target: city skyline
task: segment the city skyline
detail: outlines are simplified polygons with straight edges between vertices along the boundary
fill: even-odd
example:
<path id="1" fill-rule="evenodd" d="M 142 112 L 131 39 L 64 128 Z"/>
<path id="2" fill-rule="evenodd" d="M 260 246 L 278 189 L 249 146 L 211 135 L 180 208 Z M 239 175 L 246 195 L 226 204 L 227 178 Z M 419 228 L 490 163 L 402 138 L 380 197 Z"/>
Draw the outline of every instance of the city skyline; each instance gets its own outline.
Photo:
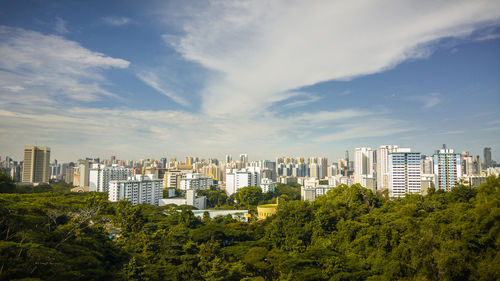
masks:
<path id="1" fill-rule="evenodd" d="M 288 155 L 317 156 L 340 159 L 347 148 L 352 153 L 356 147 L 377 148 L 382 145 L 396 145 L 429 155 L 446 143 L 448 147 L 483 157 L 483 148 L 490 147 L 493 161 L 500 159 L 500 6 L 499 1 L 422 1 L 415 5 L 413 1 L 353 5 L 350 1 L 317 2 L 217 2 L 153 1 L 138 3 L 132 1 L 72 2 L 54 0 L 42 2 L 22 1 L 0 3 L 0 156 L 22 160 L 23 145 L 40 145 L 52 147 L 51 158 L 65 163 L 85 156 L 128 159 L 196 156 L 207 158 L 247 153 L 250 160 L 267 159 Z"/>

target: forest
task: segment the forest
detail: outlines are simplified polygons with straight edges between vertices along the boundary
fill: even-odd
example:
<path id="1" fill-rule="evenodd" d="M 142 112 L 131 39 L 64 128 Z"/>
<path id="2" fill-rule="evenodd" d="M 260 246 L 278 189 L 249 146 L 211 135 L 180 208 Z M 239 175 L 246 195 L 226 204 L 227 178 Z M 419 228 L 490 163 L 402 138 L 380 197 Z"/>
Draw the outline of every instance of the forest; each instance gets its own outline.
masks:
<path id="1" fill-rule="evenodd" d="M 7 175 L 0 173 L 0 280 L 500 280 L 500 177 L 489 177 L 486 183 L 475 189 L 459 183 L 451 192 L 430 190 L 428 195 L 408 195 L 404 198 L 391 200 L 359 185 L 340 185 L 312 202 L 300 201 L 300 187 L 280 185 L 275 193 L 263 195 L 259 188 L 249 187 L 231 197 L 215 189 L 204 191 L 212 208 L 249 208 L 253 212 L 257 204 L 270 202 L 280 195 L 278 213 L 262 221 L 251 219 L 248 223 L 235 220 L 230 217 L 198 218 L 194 216 L 189 206 L 171 206 L 131 205 L 128 201 L 108 202 L 106 193 L 71 193 L 64 183 L 27 187 L 16 186 Z"/>

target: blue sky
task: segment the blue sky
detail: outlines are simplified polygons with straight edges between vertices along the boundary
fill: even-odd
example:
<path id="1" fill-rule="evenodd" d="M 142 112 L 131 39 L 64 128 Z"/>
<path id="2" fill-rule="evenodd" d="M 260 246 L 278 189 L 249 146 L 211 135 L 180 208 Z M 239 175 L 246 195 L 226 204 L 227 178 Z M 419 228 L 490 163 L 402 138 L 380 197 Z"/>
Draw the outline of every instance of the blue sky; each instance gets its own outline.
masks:
<path id="1" fill-rule="evenodd" d="M 495 1 L 381 1 L 355 4 L 351 1 L 18 1 L 0 2 L 0 155 L 22 159 L 22 146 L 34 143 L 52 147 L 52 158 L 67 161 L 89 156 L 129 158 L 198 156 L 222 158 L 224 154 L 248 153 L 251 159 L 272 159 L 277 156 L 296 155 L 341 158 L 344 150 L 362 146 L 375 148 L 386 143 L 407 146 L 424 154 L 430 154 L 444 143 L 451 148 L 482 156 L 483 146 L 492 147 L 493 159 L 500 160 L 500 3 Z"/>

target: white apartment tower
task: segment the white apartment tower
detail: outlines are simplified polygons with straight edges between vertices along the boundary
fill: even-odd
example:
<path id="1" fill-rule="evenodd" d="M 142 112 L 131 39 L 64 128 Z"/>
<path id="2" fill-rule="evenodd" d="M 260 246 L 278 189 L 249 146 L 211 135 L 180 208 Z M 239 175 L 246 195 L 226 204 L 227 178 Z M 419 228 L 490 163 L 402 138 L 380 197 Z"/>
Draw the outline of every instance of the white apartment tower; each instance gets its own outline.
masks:
<path id="1" fill-rule="evenodd" d="M 89 172 L 89 191 L 106 192 L 109 190 L 109 182 L 115 180 L 121 181 L 126 180 L 132 176 L 132 169 L 118 166 L 116 163 L 111 166 L 106 166 L 102 164 L 93 164 Z"/>
<path id="2" fill-rule="evenodd" d="M 377 184 L 377 190 L 384 190 L 389 188 L 389 153 L 396 151 L 399 147 L 395 145 L 384 145 L 379 147 L 376 154 L 377 156 L 377 166 L 376 170 Z"/>
<path id="3" fill-rule="evenodd" d="M 354 182 L 360 184 L 366 188 L 366 178 L 373 178 L 374 174 L 373 164 L 374 160 L 373 155 L 373 150 L 370 148 L 363 147 L 361 148 L 355 148 L 354 159 Z"/>
<path id="4" fill-rule="evenodd" d="M 213 186 L 213 178 L 205 176 L 205 175 L 198 173 L 189 173 L 188 175 L 187 173 L 185 178 L 180 179 L 180 189 L 183 190 L 198 190 L 209 189 L 212 184 Z"/>
<path id="5" fill-rule="evenodd" d="M 122 181 L 110 181 L 109 186 L 109 193 L 108 197 L 109 201 L 113 202 L 117 202 L 122 199 L 129 200 L 134 206 L 138 204 L 149 204 L 157 206 L 159 205 L 159 201 L 162 197 L 162 180 L 155 180 L 151 177 L 137 175 L 135 178 L 130 178 L 130 180 Z"/>
<path id="6" fill-rule="evenodd" d="M 419 152 L 410 152 L 410 149 L 398 149 L 397 152 L 388 153 L 389 161 L 389 195 L 391 198 L 398 197 L 403 197 L 409 193 L 421 193 L 421 176 L 420 159 L 421 157 Z"/>
<path id="7" fill-rule="evenodd" d="M 461 176 L 461 155 L 458 153 L 454 153 L 454 149 L 441 149 L 433 155 L 434 159 L 434 165 L 435 185 L 436 189 L 442 189 L 446 191 L 450 191 L 456 184 L 456 182 Z"/>
<path id="8" fill-rule="evenodd" d="M 261 180 L 260 177 L 260 167 L 250 167 L 247 169 L 243 169 L 239 171 L 231 171 L 229 168 L 226 172 L 226 192 L 229 196 L 235 193 L 239 189 L 243 187 L 250 186 L 255 186 L 260 187 Z"/>

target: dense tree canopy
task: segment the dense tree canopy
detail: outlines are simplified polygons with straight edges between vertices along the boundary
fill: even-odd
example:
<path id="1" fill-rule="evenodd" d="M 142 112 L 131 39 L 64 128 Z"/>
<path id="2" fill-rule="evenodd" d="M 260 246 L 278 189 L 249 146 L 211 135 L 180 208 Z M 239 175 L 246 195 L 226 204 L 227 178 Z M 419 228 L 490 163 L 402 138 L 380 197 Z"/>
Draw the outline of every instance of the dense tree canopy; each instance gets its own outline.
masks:
<path id="1" fill-rule="evenodd" d="M 278 194 L 288 199 L 280 201 L 277 214 L 263 221 L 240 222 L 226 216 L 203 220 L 194 216 L 190 207 L 132 205 L 126 201 L 108 203 L 105 193 L 73 194 L 54 183 L 43 189 L 29 188 L 16 191 L 9 178 L 1 176 L 0 199 L 0 280 L 13 280 L 27 278 L 46 280 L 402 280 L 499 280 L 500 273 L 500 177 L 490 177 L 485 184 L 475 189 L 460 184 L 449 193 L 431 190 L 427 196 L 413 195 L 394 200 L 389 200 L 358 185 L 337 187 L 312 202 L 296 200 L 296 187 L 281 185 L 275 194 L 261 194 L 254 188 L 246 188 L 238 195 L 230 199 L 212 190 L 205 195 L 211 197 L 213 206 L 226 204 L 225 200 L 237 199 L 235 204 L 250 205 L 270 200 Z"/>

